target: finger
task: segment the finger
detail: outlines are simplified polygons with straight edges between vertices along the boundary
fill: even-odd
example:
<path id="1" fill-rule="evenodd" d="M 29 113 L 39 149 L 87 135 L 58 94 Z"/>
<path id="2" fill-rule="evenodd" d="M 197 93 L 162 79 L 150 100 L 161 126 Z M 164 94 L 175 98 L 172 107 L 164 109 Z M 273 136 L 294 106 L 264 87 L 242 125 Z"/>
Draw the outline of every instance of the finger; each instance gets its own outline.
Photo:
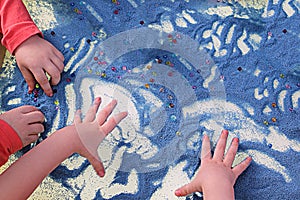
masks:
<path id="1" fill-rule="evenodd" d="M 65 58 L 64 57 L 62 53 L 57 49 L 53 46 L 53 52 L 55 55 L 60 61 L 61 62 L 63 63 Z"/>
<path id="2" fill-rule="evenodd" d="M 214 154 L 213 159 L 218 161 L 222 161 L 224 156 L 224 152 L 226 147 L 227 138 L 228 136 L 228 132 L 227 130 L 223 130 L 221 134 L 217 144 L 216 147 Z"/>
<path id="3" fill-rule="evenodd" d="M 51 62 L 47 64 L 48 65 L 44 67 L 45 72 L 47 72 L 51 78 L 51 85 L 57 85 L 60 81 L 60 74 L 61 76 L 60 72 L 61 73 L 59 69 Z"/>
<path id="4" fill-rule="evenodd" d="M 94 121 L 96 114 L 101 103 L 101 99 L 102 98 L 99 97 L 95 98 L 95 99 L 92 106 L 89 109 L 83 121 L 84 122 L 90 122 Z"/>
<path id="5" fill-rule="evenodd" d="M 112 100 L 109 104 L 104 107 L 99 113 L 97 117 L 98 122 L 100 126 L 106 121 L 108 117 L 112 112 L 115 107 L 116 107 L 117 103 L 117 101 L 116 100 Z"/>
<path id="6" fill-rule="evenodd" d="M 251 157 L 247 157 L 245 160 L 233 168 L 232 170 L 236 177 L 237 178 L 245 169 L 246 171 L 246 169 L 250 164 L 252 160 L 252 158 Z"/>
<path id="7" fill-rule="evenodd" d="M 201 159 L 207 158 L 211 158 L 211 150 L 209 137 L 205 134 L 204 135 L 202 141 L 201 157 Z"/>
<path id="8" fill-rule="evenodd" d="M 126 112 L 122 112 L 110 118 L 107 122 L 102 125 L 102 129 L 105 134 L 106 135 L 112 131 L 122 119 L 123 119 L 129 114 Z"/>
<path id="9" fill-rule="evenodd" d="M 49 96 L 53 96 L 53 92 L 47 77 L 44 71 L 42 70 L 37 71 L 33 72 L 33 74 L 35 78 L 42 88 L 45 93 Z"/>
<path id="10" fill-rule="evenodd" d="M 237 138 L 233 138 L 233 139 L 229 148 L 225 156 L 224 160 L 224 164 L 229 167 L 231 167 L 235 158 L 238 148 L 239 139 Z"/>
<path id="11" fill-rule="evenodd" d="M 77 110 L 74 117 L 74 123 L 76 124 L 81 123 L 81 110 Z"/>
<path id="12" fill-rule="evenodd" d="M 31 134 L 33 135 L 28 135 L 23 142 L 22 141 L 23 146 L 27 146 L 29 144 L 34 142 L 38 140 L 39 137 L 38 134 Z"/>
<path id="13" fill-rule="evenodd" d="M 105 174 L 105 170 L 103 164 L 100 160 L 101 159 L 97 159 L 93 157 L 87 159 L 89 160 L 89 161 L 98 175 L 101 177 L 103 177 Z"/>
<path id="14" fill-rule="evenodd" d="M 31 130 L 30 136 L 35 135 L 37 135 L 43 132 L 44 132 L 44 126 L 40 123 L 36 123 L 34 124 L 30 124 L 29 128 L 30 126 L 30 132 Z"/>
<path id="15" fill-rule="evenodd" d="M 63 55 L 59 52 L 61 55 L 56 55 L 59 54 L 54 52 L 54 56 L 52 58 L 51 56 L 51 61 L 56 67 L 59 71 L 61 73 L 63 71 L 64 67 L 64 62 L 63 64 L 64 59 Z"/>
<path id="16" fill-rule="evenodd" d="M 39 123 L 43 123 L 45 119 L 45 118 L 42 112 L 38 111 L 33 111 L 31 112 L 30 112 L 24 115 L 26 116 L 23 117 L 26 117 L 28 124 Z"/>
<path id="17" fill-rule="evenodd" d="M 26 106 L 22 106 L 16 109 L 20 109 L 20 111 L 22 114 L 26 114 L 31 112 L 38 111 L 38 108 L 34 107 L 35 106 L 25 105 Z"/>
<path id="18" fill-rule="evenodd" d="M 199 184 L 193 181 L 192 182 L 183 186 L 175 191 L 175 195 L 178 196 L 186 196 L 195 192 L 202 192 L 200 188 L 200 186 L 198 189 Z"/>
<path id="19" fill-rule="evenodd" d="M 20 68 L 20 70 L 28 86 L 28 93 L 31 94 L 35 87 L 36 82 L 34 78 L 34 77 L 30 71 L 25 68 Z"/>

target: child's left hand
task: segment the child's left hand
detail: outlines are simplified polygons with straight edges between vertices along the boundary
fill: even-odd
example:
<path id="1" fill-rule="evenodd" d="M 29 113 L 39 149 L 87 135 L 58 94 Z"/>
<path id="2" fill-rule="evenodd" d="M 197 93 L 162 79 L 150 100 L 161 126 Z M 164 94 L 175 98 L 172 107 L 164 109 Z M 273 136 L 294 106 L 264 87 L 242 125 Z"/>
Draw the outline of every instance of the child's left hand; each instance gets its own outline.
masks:
<path id="1" fill-rule="evenodd" d="M 18 65 L 28 85 L 28 92 L 30 93 L 34 90 L 36 81 L 40 84 L 41 87 L 48 96 L 52 96 L 53 92 L 47 77 L 45 73 L 47 72 L 51 78 L 51 85 L 57 85 L 60 80 L 60 74 L 62 73 L 64 66 L 64 57 L 61 52 L 56 49 L 52 44 L 37 35 L 33 35 L 22 43 L 14 52 L 16 59 Z"/>

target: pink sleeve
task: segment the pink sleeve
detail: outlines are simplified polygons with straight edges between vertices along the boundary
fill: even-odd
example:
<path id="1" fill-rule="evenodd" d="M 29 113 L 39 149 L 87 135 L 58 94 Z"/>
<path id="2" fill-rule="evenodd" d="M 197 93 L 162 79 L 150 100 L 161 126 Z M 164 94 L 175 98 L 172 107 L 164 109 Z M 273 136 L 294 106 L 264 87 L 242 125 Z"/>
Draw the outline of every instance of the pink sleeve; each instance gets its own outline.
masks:
<path id="1" fill-rule="evenodd" d="M 32 20 L 25 6 L 21 0 L 0 0 L 0 18 L 1 28 L 0 32 L 3 34 L 2 43 L 8 50 L 9 52 L 13 54 L 16 48 L 23 42 L 30 37 L 34 35 L 39 34 L 42 38 L 42 34 L 38 28 Z"/>
<path id="2" fill-rule="evenodd" d="M 22 142 L 18 135 L 12 127 L 4 121 L 2 120 L 0 120 L 0 166 L 1 166 L 6 163 L 10 155 L 14 153 L 22 148 Z"/>

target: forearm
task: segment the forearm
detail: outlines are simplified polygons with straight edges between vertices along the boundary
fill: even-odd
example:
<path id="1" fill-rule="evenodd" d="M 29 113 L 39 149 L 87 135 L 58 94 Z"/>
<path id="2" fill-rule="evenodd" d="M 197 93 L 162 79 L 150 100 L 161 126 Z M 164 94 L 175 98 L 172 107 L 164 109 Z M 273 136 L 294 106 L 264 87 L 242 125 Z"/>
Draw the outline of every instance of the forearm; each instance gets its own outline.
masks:
<path id="1" fill-rule="evenodd" d="M 7 169 L 4 173 L 0 175 L 0 199 L 26 199 L 35 189 L 49 173 L 53 170 L 63 161 L 67 158 L 74 153 L 79 140 L 74 126 L 69 126 L 57 131 L 44 141 L 31 150 L 19 159 Z"/>
<path id="2" fill-rule="evenodd" d="M 15 50 L 19 45 L 30 37 L 37 34 L 42 35 L 38 28 L 32 20 L 26 8 L 21 0 L 0 0 L 0 16 L 1 28 L 0 32 L 3 34 L 2 43 L 8 50 L 10 53 L 14 53 Z"/>

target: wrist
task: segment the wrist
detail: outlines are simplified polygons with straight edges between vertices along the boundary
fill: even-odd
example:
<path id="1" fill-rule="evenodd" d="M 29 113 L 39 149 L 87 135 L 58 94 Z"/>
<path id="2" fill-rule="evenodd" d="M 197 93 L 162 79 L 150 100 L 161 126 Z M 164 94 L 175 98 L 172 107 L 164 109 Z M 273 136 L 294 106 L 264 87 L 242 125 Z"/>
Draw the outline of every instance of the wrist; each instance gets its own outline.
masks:
<path id="1" fill-rule="evenodd" d="M 203 192 L 204 199 L 207 200 L 234 200 L 234 189 L 232 185 L 220 181 L 219 183 L 212 184 L 203 186 L 202 188 Z"/>

